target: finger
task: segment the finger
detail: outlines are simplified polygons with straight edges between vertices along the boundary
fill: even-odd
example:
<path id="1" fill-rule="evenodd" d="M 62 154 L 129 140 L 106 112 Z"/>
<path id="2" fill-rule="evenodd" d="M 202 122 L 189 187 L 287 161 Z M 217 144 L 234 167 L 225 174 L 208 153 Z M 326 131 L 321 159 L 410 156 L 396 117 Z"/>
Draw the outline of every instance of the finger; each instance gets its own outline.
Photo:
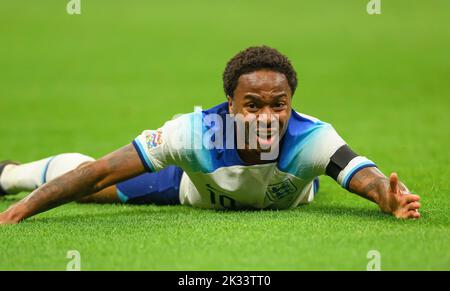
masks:
<path id="1" fill-rule="evenodd" d="M 398 177 L 397 173 L 393 172 L 394 173 L 391 173 L 389 181 L 390 181 L 390 188 L 393 192 L 397 193 L 399 192 L 398 185 Z"/>
<path id="2" fill-rule="evenodd" d="M 420 213 L 416 210 L 407 210 L 409 211 L 405 211 L 400 214 L 395 215 L 397 218 L 402 219 L 411 219 L 420 218 Z"/>
<path id="3" fill-rule="evenodd" d="M 411 194 L 410 190 L 407 188 L 405 184 L 400 181 L 399 182 L 399 186 L 402 192 L 406 194 Z"/>
<path id="4" fill-rule="evenodd" d="M 416 219 L 421 217 L 419 216 L 421 216 L 419 212 L 415 210 L 411 210 L 407 212 L 407 217 L 405 218 L 412 218 Z"/>
<path id="5" fill-rule="evenodd" d="M 415 202 L 420 200 L 420 196 L 413 194 L 406 194 L 408 195 L 404 195 L 404 198 L 407 203 Z"/>
<path id="6" fill-rule="evenodd" d="M 413 202 L 411 203 L 410 203 L 405 207 L 409 210 L 416 210 L 420 208 L 421 206 L 422 205 L 418 202 Z"/>

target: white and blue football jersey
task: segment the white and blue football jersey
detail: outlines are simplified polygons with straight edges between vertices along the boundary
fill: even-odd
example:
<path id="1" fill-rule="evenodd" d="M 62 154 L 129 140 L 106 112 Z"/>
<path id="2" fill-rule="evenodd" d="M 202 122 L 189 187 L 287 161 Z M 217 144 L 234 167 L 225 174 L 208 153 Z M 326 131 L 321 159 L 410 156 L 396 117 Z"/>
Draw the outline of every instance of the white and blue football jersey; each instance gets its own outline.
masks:
<path id="1" fill-rule="evenodd" d="M 182 204 L 203 208 L 222 209 L 226 208 L 241 209 L 251 208 L 264 209 L 286 209 L 295 207 L 301 203 L 308 203 L 314 199 L 313 180 L 318 176 L 328 174 L 347 189 L 350 180 L 356 172 L 365 167 L 376 166 L 373 162 L 364 157 L 351 153 L 343 139 L 339 136 L 331 125 L 309 116 L 292 111 L 286 131 L 280 142 L 278 159 L 264 164 L 250 165 L 242 161 L 235 146 L 219 148 L 209 148 L 196 144 L 211 127 L 202 122 L 208 115 L 213 114 L 225 117 L 229 112 L 227 102 L 207 110 L 186 114 L 167 122 L 158 130 L 146 130 L 133 141 L 146 170 L 153 172 L 158 171 L 170 165 L 176 165 L 184 170 L 180 186 L 180 200 Z M 228 136 L 224 132 L 223 140 Z M 223 145 L 228 143 L 224 140 Z"/>

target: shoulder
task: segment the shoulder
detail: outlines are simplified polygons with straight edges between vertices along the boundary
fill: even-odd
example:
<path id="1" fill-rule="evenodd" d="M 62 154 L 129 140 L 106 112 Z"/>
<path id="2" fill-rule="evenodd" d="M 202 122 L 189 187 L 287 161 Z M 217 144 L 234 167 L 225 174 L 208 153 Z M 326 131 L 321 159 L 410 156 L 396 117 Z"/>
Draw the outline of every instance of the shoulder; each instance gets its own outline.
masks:
<path id="1" fill-rule="evenodd" d="M 332 125 L 317 118 L 309 115 L 293 111 L 290 118 L 287 131 L 283 137 L 281 145 L 281 150 L 279 162 L 279 166 L 281 170 L 289 172 L 295 175 L 306 168 L 310 167 L 314 167 L 320 164 L 326 163 L 326 160 L 331 152 L 337 147 L 345 143 L 336 132 Z"/>
<path id="2" fill-rule="evenodd" d="M 172 120 L 166 122 L 162 128 L 163 136 L 167 138 L 167 148 L 175 154 L 179 166 L 183 167 L 186 171 L 203 172 L 211 172 L 220 167 L 232 165 L 239 162 L 234 155 L 230 154 L 230 150 L 224 149 L 225 145 L 226 129 L 225 122 L 228 112 L 228 106 L 226 102 L 203 111 L 200 107 L 195 108 L 193 112 L 181 115 Z"/>
<path id="3" fill-rule="evenodd" d="M 170 131 L 174 131 L 178 133 L 182 132 L 186 133 L 190 132 L 192 133 L 199 130 L 203 131 L 207 130 L 211 127 L 204 121 L 209 117 L 217 117 L 224 121 L 228 112 L 229 114 L 227 101 L 218 105 L 208 109 L 204 110 L 200 107 L 195 107 L 193 112 L 188 113 L 184 114 L 176 115 L 173 119 L 166 122 L 163 127 Z"/>
<path id="4" fill-rule="evenodd" d="M 293 110 L 290 117 L 288 127 L 285 134 L 283 138 L 284 142 L 290 144 L 295 144 L 301 142 L 305 142 L 314 135 L 322 131 L 327 131 L 333 128 L 332 127 L 331 124 L 325 122 L 315 117 L 302 113 Z"/>
<path id="5" fill-rule="evenodd" d="M 203 115 L 215 114 L 223 116 L 229 113 L 228 103 L 226 102 L 224 102 L 206 110 L 203 110 Z"/>

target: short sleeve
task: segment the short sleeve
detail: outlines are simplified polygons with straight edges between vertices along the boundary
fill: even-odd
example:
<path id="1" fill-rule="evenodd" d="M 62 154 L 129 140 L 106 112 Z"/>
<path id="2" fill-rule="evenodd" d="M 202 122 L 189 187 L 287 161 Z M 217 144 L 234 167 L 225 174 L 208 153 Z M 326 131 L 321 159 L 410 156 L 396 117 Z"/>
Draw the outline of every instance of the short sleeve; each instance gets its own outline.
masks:
<path id="1" fill-rule="evenodd" d="M 338 182 L 344 188 L 348 189 L 349 183 L 352 177 L 359 171 L 367 167 L 376 167 L 375 163 L 363 156 L 361 156 L 352 151 L 345 141 L 340 136 L 331 125 L 327 124 L 320 128 L 314 136 L 309 146 L 310 157 L 314 166 L 319 173 L 328 175 Z"/>
<path id="2" fill-rule="evenodd" d="M 186 148 L 186 137 L 190 132 L 188 120 L 186 114 L 176 119 L 166 122 L 162 127 L 155 130 L 145 130 L 138 136 L 132 142 L 146 170 L 150 172 L 156 172 L 170 165 L 181 166 L 182 154 L 183 148 Z"/>

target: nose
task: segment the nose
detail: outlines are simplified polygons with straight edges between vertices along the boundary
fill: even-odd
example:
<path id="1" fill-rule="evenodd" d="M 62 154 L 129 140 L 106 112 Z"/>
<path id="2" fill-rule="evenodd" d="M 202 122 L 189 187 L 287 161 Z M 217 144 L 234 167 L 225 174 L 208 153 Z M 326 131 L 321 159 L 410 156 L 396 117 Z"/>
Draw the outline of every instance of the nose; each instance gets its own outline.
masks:
<path id="1" fill-rule="evenodd" d="M 266 107 L 264 107 L 263 110 L 260 111 L 257 117 L 258 123 L 260 123 L 262 125 L 268 127 L 266 128 L 270 128 L 273 126 L 277 126 L 279 118 L 277 113 L 272 112 L 272 109 L 268 106 Z"/>
<path id="2" fill-rule="evenodd" d="M 259 111 L 259 115 L 261 115 L 270 116 L 273 112 L 272 113 L 272 108 L 269 106 L 265 106 Z"/>

